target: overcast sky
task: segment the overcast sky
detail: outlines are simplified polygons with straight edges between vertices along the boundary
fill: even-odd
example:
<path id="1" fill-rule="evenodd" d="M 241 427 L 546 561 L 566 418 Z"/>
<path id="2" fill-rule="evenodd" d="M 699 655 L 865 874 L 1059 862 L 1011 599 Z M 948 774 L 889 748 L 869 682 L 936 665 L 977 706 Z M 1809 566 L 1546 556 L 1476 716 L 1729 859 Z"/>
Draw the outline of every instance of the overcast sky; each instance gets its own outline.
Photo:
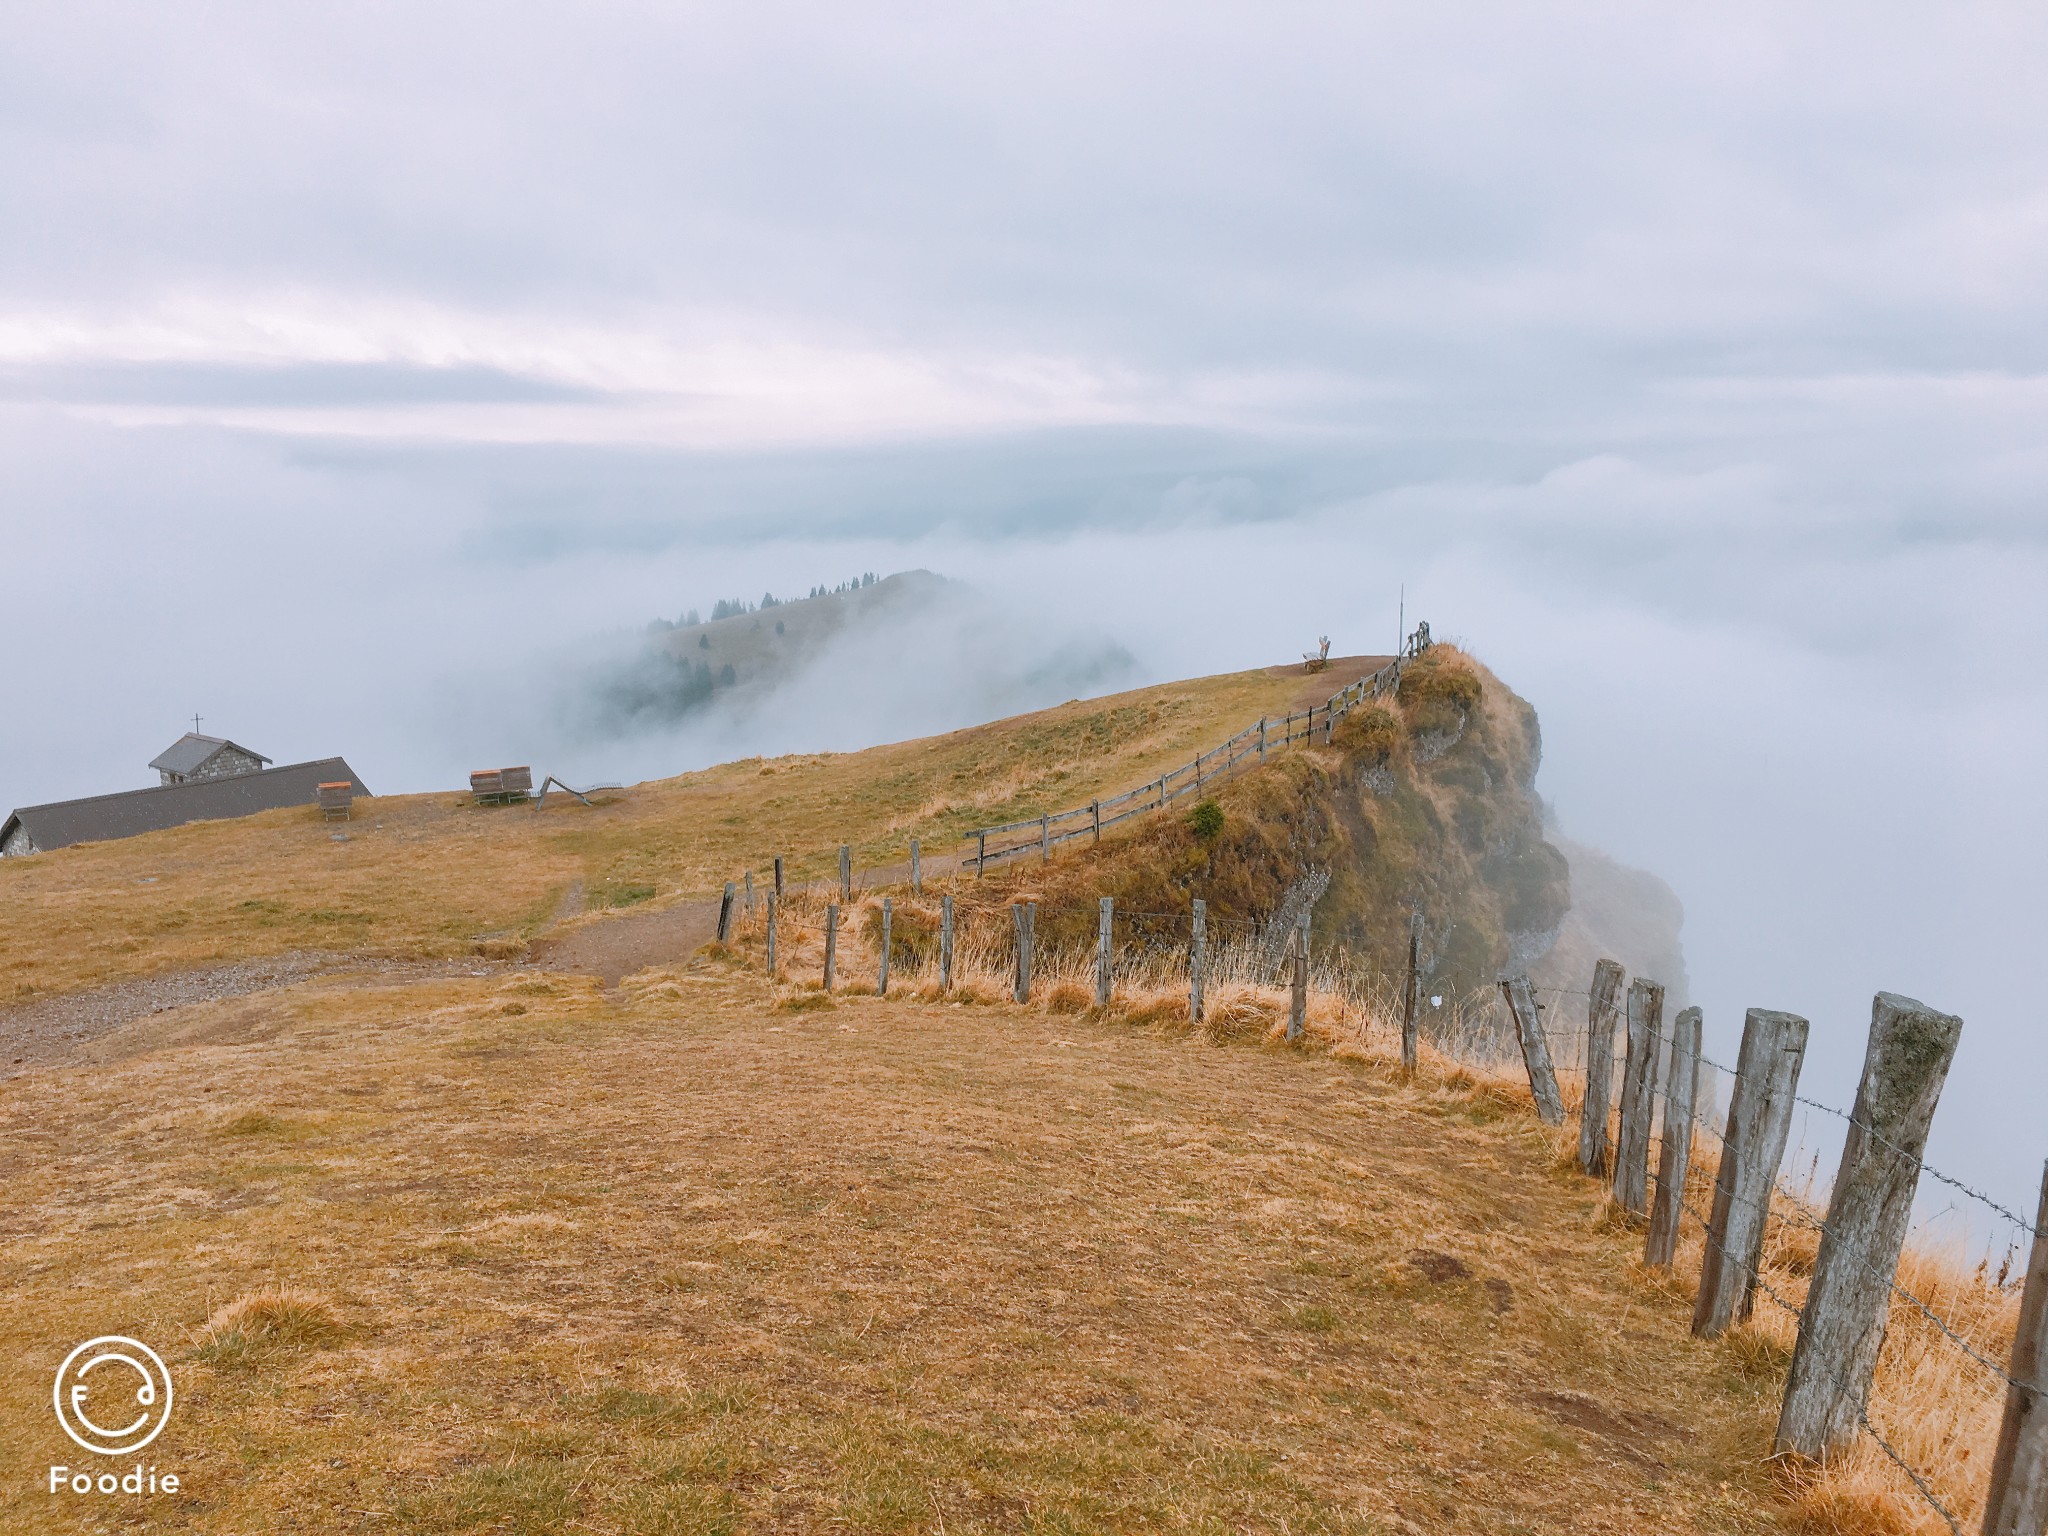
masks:
<path id="1" fill-rule="evenodd" d="M 2027 1206 L 2048 1135 L 2039 985 L 2048 749 L 2048 432 L 2048 13 L 2039 6 L 1052 6 L 98 6 L 11 6 L 0 62 L 0 803 L 128 788 L 191 712 L 283 760 L 346 751 L 375 789 L 424 789 L 526 746 L 463 681 L 493 655 L 534 655 L 716 598 L 922 564 L 1030 597 L 1044 623 L 1106 632 L 1153 678 L 1285 659 L 1328 630 L 1343 651 L 1386 648 L 1399 601 L 1473 647 L 1542 711 L 1548 755 L 1541 785 L 1568 831 L 1665 876 L 1688 906 L 1688 958 L 1714 1050 L 1731 1059 L 1743 1006 L 1792 1007 L 1814 1018 L 1813 1091 L 1849 1102 L 1873 989 L 1911 991 L 1969 1021 L 1934 1152 Z"/>

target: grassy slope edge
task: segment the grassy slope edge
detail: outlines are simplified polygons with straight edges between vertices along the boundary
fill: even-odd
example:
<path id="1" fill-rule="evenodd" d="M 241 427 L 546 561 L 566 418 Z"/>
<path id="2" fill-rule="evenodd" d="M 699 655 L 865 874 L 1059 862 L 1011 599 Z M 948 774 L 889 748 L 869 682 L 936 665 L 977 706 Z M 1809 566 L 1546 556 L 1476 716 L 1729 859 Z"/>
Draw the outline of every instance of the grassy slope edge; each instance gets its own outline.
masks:
<path id="1" fill-rule="evenodd" d="M 824 875 L 839 843 L 852 843 L 863 864 L 898 861 L 913 834 L 935 853 L 973 825 L 1059 809 L 1122 789 L 1184 761 L 1264 713 L 1285 714 L 1310 680 L 1296 671 L 1260 670 L 1132 691 L 865 752 L 748 759 L 644 785 L 593 810 L 561 801 L 544 810 L 476 807 L 460 793 L 391 796 L 360 803 L 346 827 L 326 825 L 310 806 L 0 861 L 0 908 L 8 913 L 8 942 L 0 957 L 0 1007 L 176 968 L 304 950 L 430 957 L 469 954 L 481 940 L 515 944 L 547 926 L 573 890 L 592 908 L 650 898 L 655 904 L 714 891 L 739 868 L 791 854 L 797 878 Z"/>

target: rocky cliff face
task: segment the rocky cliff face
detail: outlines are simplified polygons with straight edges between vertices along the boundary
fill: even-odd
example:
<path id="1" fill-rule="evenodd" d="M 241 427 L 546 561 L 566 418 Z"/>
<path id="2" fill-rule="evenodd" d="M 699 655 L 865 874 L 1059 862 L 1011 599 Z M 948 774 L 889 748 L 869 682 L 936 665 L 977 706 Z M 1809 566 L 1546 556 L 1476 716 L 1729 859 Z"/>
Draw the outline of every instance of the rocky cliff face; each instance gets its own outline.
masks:
<path id="1" fill-rule="evenodd" d="M 1690 1002 L 1686 969 L 1680 937 L 1684 909 L 1674 891 L 1656 875 L 1625 866 L 1597 850 L 1565 838 L 1552 829 L 1548 840 L 1566 856 L 1570 872 L 1571 908 L 1554 945 L 1530 970 L 1538 987 L 1585 989 L 1598 958 L 1616 959 L 1630 975 L 1657 980 L 1665 986 L 1667 1019 Z"/>
<path id="2" fill-rule="evenodd" d="M 1130 912 L 1178 912 L 1198 895 L 1221 922 L 1270 921 L 1308 882 L 1329 882 L 1313 907 L 1318 947 L 1341 945 L 1375 966 L 1404 964 L 1410 911 L 1424 913 L 1423 963 L 1432 986 L 1487 987 L 1501 974 L 1535 967 L 1570 927 L 1571 877 L 1566 854 L 1546 838 L 1541 805 L 1533 791 L 1541 744 L 1536 712 L 1464 652 L 1441 644 L 1408 667 L 1396 700 L 1356 710 L 1340 724 L 1331 743 L 1279 753 L 1268 768 L 1218 788 L 1220 817 L 1183 812 L 1080 859 L 1014 877 L 1042 896 L 1041 933 L 1059 944 L 1092 940 L 1092 896 L 1108 894 Z"/>

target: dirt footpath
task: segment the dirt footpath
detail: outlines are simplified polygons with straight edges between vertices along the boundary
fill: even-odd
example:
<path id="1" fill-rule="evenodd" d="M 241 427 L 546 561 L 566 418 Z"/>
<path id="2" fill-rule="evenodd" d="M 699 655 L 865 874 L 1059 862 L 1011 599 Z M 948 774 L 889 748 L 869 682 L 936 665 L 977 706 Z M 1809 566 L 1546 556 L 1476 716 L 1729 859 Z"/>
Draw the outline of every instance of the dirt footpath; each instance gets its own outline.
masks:
<path id="1" fill-rule="evenodd" d="M 624 978 L 649 967 L 678 964 L 716 937 L 719 899 L 700 899 L 653 910 L 616 913 L 537 937 L 531 947 L 531 963 L 549 970 L 597 975 L 608 989 L 617 987 Z M 871 887 L 908 885 L 911 872 L 907 859 L 893 864 L 854 869 L 855 893 Z M 923 878 L 933 881 L 957 873 L 972 863 L 957 854 L 924 855 L 921 860 Z M 812 881 L 792 887 L 809 895 L 826 897 L 837 888 L 836 880 Z M 757 907 L 767 899 L 767 881 L 759 880 L 754 891 Z"/>
<path id="2" fill-rule="evenodd" d="M 156 975 L 42 1000 L 0 1012 L 0 1081 L 35 1069 L 76 1062 L 85 1046 L 134 1021 L 191 1006 L 280 990 L 319 975 L 356 975 L 401 980 L 428 979 L 436 976 L 483 975 L 506 969 L 505 963 L 476 958 L 411 961 L 364 957 L 338 953 L 302 951 Z"/>
<path id="3" fill-rule="evenodd" d="M 1302 711 L 1325 704 L 1339 690 L 1378 670 L 1396 659 L 1390 655 L 1332 657 L 1323 671 L 1313 673 L 1304 672 L 1299 664 L 1275 666 L 1267 669 L 1268 674 L 1276 677 L 1293 674 L 1301 676 L 1303 684 L 1290 705 L 1291 711 Z"/>

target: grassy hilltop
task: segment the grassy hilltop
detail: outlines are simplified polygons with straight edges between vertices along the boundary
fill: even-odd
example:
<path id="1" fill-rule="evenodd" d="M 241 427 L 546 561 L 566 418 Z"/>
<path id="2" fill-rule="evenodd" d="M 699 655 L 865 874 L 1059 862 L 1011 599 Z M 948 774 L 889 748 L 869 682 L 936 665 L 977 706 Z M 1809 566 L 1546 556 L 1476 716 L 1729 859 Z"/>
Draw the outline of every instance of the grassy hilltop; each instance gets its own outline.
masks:
<path id="1" fill-rule="evenodd" d="M 610 796 L 594 810 L 559 797 L 542 810 L 476 807 L 465 792 L 361 800 L 346 826 L 325 825 L 310 806 L 0 862 L 0 907 L 9 914 L 9 944 L 0 959 L 0 1006 L 189 965 L 305 950 L 434 957 L 510 950 L 569 910 L 665 903 L 713 892 L 742 867 L 761 869 L 780 852 L 800 878 L 825 874 L 841 842 L 851 843 L 864 866 L 900 860 L 912 835 L 940 854 L 971 826 L 1053 811 L 1158 775 L 1262 714 L 1284 715 L 1314 680 L 1280 668 L 1154 687 L 864 752 L 743 760 Z"/>
<path id="2" fill-rule="evenodd" d="M 0 959 L 0 1007 L 180 967 L 305 951 L 404 959 L 516 954 L 541 933 L 612 909 L 708 897 L 743 868 L 764 871 L 779 853 L 799 881 L 829 874 L 845 841 L 863 868 L 900 863 L 913 836 L 942 861 L 971 827 L 1065 809 L 1157 777 L 1256 719 L 1306 707 L 1385 658 L 1359 658 L 1318 676 L 1280 667 L 1147 688 L 865 752 L 744 760 L 639 787 L 589 808 L 559 796 L 544 809 L 477 807 L 465 793 L 377 797 L 338 828 L 307 807 L 0 862 L 0 892 L 14 941 Z M 986 890 L 1046 885 L 1152 912 L 1204 894 L 1220 922 L 1267 915 L 1304 868 L 1327 869 L 1333 886 L 1317 907 L 1319 932 L 1384 958 L 1403 942 L 1411 905 L 1429 913 L 1429 960 L 1449 976 L 1484 980 L 1513 957 L 1517 941 L 1556 927 L 1569 901 L 1562 857 L 1544 842 L 1530 785 L 1536 761 L 1534 711 L 1465 658 L 1443 646 L 1413 670 L 1400 704 L 1353 712 L 1328 751 L 1276 753 L 1269 769 L 1221 787 L 1222 834 L 1198 838 L 1179 816 L 1145 822 L 1086 857 L 998 870 Z"/>
<path id="3" fill-rule="evenodd" d="M 1449 976 L 1499 963 L 1560 916 L 1561 864 L 1536 824 L 1533 714 L 1482 667 L 1446 648 L 1389 705 L 1218 789 L 1219 816 L 1142 818 L 1102 845 L 971 877 L 936 857 L 968 826 L 1060 809 L 1153 777 L 1250 722 L 1324 697 L 1375 658 L 1313 678 L 1281 668 L 1151 688 L 865 753 L 729 763 L 586 808 L 479 810 L 451 794 L 377 799 L 338 830 L 295 811 L 0 863 L 13 1017 L 77 1010 L 66 1044 L 0 1083 L 0 1133 L 14 1160 L 0 1203 L 0 1345 L 34 1387 L 0 1395 L 0 1437 L 22 1464 L 0 1491 L 0 1529 L 122 1529 L 120 1514 L 52 1504 L 42 1463 L 73 1460 L 50 1417 L 46 1371 L 80 1338 L 124 1332 L 157 1344 L 179 1384 L 174 1422 L 145 1458 L 186 1484 L 148 1509 L 149 1530 L 424 1532 L 1765 1532 L 1815 1518 L 1766 1462 L 1783 1346 L 1765 1334 L 1692 1341 L 1683 1296 L 1633 1262 L 1638 1245 L 1510 1085 L 1433 1056 L 1415 1080 L 1399 1073 L 1373 1001 L 1319 989 L 1303 1045 L 1280 1044 L 1265 978 L 1220 970 L 1206 1029 L 1190 1031 L 1171 942 L 1147 947 L 1146 917 L 1209 899 L 1220 949 L 1310 866 L 1332 872 L 1316 932 L 1372 950 L 1419 895 L 1435 917 L 1431 962 Z M 796 879 L 826 876 L 842 840 L 880 880 L 916 834 L 963 915 L 960 985 L 940 997 L 928 953 L 932 904 L 895 887 L 897 991 L 873 997 L 880 896 L 847 914 L 838 993 L 820 991 L 814 897 L 792 894 L 776 978 L 763 972 L 759 918 L 726 946 L 702 945 L 706 902 L 733 873 L 787 853 Z M 336 968 L 113 1019 L 103 1001 L 214 965 L 312 950 Z M 1031 1003 L 1006 1000 L 1003 907 L 1036 897 L 1049 950 Z M 1135 925 L 1116 1000 L 1095 1008 L 1085 954 L 1101 892 Z M 1821 1528 L 1899 1530 L 1852 1498 Z"/>

